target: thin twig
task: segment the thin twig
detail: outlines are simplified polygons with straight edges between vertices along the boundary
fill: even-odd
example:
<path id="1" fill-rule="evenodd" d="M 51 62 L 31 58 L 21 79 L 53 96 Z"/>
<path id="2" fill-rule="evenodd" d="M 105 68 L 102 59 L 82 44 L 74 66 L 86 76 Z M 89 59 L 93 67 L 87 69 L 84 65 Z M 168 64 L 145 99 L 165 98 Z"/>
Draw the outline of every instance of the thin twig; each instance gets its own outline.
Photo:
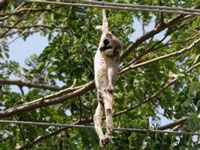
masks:
<path id="1" fill-rule="evenodd" d="M 14 27 L 21 22 L 24 18 L 21 18 L 17 20 L 12 26 L 13 27 Z M 7 29 L 5 32 L 0 35 L 0 39 L 4 37 L 10 30 L 11 29 Z"/>

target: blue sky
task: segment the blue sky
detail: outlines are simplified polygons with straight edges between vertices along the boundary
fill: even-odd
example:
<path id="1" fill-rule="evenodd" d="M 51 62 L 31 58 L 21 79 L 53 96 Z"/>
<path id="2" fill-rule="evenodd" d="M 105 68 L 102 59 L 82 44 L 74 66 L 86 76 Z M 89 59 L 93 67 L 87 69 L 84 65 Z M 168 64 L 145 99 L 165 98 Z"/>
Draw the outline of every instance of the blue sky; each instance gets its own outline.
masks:
<path id="1" fill-rule="evenodd" d="M 44 48 L 48 45 L 48 41 L 46 37 L 42 36 L 38 33 L 36 33 L 31 36 L 28 37 L 26 41 L 25 41 L 21 38 L 19 38 L 15 41 L 9 45 L 10 53 L 10 59 L 13 60 L 17 61 L 20 65 L 24 67 L 25 65 L 25 60 L 30 56 L 34 54 L 40 54 Z M 11 41 L 17 37 L 18 36 L 14 36 L 11 40 L 11 38 L 9 38 L 9 41 Z"/>

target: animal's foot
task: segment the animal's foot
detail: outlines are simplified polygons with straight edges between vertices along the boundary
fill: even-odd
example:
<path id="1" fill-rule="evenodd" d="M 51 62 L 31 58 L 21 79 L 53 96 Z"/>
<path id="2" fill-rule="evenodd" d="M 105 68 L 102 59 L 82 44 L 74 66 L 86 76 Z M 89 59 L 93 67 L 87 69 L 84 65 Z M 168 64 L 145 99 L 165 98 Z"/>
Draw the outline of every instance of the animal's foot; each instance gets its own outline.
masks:
<path id="1" fill-rule="evenodd" d="M 110 141 L 110 140 L 106 135 L 105 137 L 100 139 L 100 147 L 105 147 Z"/>
<path id="2" fill-rule="evenodd" d="M 112 137 L 111 138 L 111 134 L 106 133 L 105 138 L 109 139 L 109 141 L 110 141 Z"/>

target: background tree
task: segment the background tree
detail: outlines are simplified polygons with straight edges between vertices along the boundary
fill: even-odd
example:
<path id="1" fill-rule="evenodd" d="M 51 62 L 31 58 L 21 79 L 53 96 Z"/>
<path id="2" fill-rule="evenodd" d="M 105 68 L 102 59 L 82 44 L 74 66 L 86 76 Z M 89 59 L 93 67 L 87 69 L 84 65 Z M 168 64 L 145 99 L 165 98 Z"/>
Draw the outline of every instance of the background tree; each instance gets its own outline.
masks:
<path id="1" fill-rule="evenodd" d="M 52 5 L 0 0 L 0 39 L 1 43 L 0 48 L 0 118 L 15 120 L 62 123 L 73 124 L 93 124 L 92 118 L 97 102 L 93 79 L 93 60 L 94 54 L 97 48 L 101 33 L 95 30 L 96 26 L 101 24 L 101 12 L 98 8 L 69 7 L 58 5 Z M 200 86 L 199 77 L 200 72 L 199 65 L 199 40 L 199 25 L 200 19 L 196 16 L 158 13 L 110 10 L 108 18 L 111 30 L 116 36 L 121 38 L 123 45 L 121 66 L 121 73 L 117 81 L 115 93 L 114 116 L 114 126 L 136 128 L 169 130 L 194 132 L 199 131 Z M 65 127 L 61 128 L 51 127 L 41 127 L 30 125 L 0 124 L 0 149 L 23 149 L 46 150 L 71 149 L 69 150 L 86 149 L 99 149 L 98 143 L 98 139 L 94 130 L 88 129 L 74 129 Z M 167 134 L 149 134 L 129 132 L 115 132 L 113 135 L 113 140 L 107 149 L 114 149 L 119 150 L 124 149 L 139 150 L 137 149 L 151 150 L 164 149 L 169 150 L 198 149 L 200 145 L 199 141 L 199 137 L 186 135 L 182 136 L 178 136 Z M 16 62 L 9 59 L 9 54 L 8 39 L 16 35 L 24 40 L 38 32 L 43 36 L 48 37 L 49 45 L 38 55 L 32 55 L 26 62 L 26 67 L 22 67 Z M 199 1 L 177 0 L 170 1 L 166 0 L 145 1 L 133 0 L 114 0 L 111 2 L 120 2 L 153 5 L 158 5 L 184 7 L 190 8 L 193 7 L 199 8 Z M 133 25 L 136 19 L 141 20 L 143 27 L 143 35 L 132 40 L 131 36 L 135 31 Z M 20 88 L 21 93 L 11 91 L 10 85 L 16 85 Z M 160 127 L 161 122 L 164 117 L 173 122 Z M 30 87 L 27 93 L 23 89 L 24 86 Z M 150 25 L 152 29 L 149 31 L 144 30 Z M 18 77 L 20 80 L 12 80 L 13 76 Z"/>

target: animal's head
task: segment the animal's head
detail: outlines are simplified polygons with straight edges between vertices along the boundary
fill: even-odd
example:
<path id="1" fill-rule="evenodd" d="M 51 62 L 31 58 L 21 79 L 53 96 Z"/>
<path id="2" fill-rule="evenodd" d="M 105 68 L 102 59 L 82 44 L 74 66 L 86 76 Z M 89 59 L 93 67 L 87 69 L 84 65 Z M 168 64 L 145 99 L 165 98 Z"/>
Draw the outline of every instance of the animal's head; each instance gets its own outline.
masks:
<path id="1" fill-rule="evenodd" d="M 112 34 L 110 33 L 106 33 L 102 35 L 100 44 L 99 49 L 99 50 L 107 55 L 111 56 L 114 55 L 114 51 L 121 49 L 121 41 L 116 37 Z"/>

